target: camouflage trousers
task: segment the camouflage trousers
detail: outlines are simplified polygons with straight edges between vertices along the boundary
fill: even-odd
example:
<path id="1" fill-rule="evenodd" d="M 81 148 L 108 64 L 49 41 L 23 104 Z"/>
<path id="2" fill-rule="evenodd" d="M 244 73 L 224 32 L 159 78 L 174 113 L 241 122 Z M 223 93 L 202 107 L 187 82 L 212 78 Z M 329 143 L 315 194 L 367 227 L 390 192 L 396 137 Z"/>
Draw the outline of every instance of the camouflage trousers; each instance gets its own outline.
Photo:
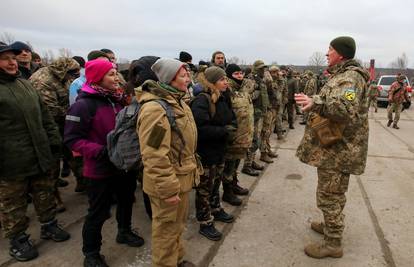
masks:
<path id="1" fill-rule="evenodd" d="M 261 133 L 261 142 L 260 149 L 261 153 L 267 153 L 271 151 L 270 138 L 274 128 L 274 124 L 275 120 L 276 110 L 272 108 L 273 109 L 268 109 L 263 119 L 263 125 Z"/>
<path id="2" fill-rule="evenodd" d="M 184 231 L 188 216 L 189 206 L 189 192 L 185 193 L 180 193 L 179 196 L 181 200 L 178 205 L 169 205 L 164 200 L 150 196 L 150 200 L 153 213 L 152 228 L 152 245 L 151 249 L 152 253 L 152 267 L 174 267 L 178 266 L 178 263 L 183 261 L 184 254 L 185 254 L 182 234 Z"/>
<path id="3" fill-rule="evenodd" d="M 6 238 L 12 238 L 28 229 L 29 219 L 26 215 L 28 205 L 27 201 L 29 193 L 31 194 L 36 212 L 40 223 L 46 223 L 54 219 L 56 214 L 55 210 L 56 206 L 55 197 L 54 193 L 56 180 L 51 175 L 41 174 L 27 177 L 5 178 L 0 178 L 0 211 L 1 225 L 3 232 L 3 236 Z"/>
<path id="4" fill-rule="evenodd" d="M 317 206 L 323 212 L 325 226 L 324 231 L 325 239 L 332 239 L 341 240 L 344 227 L 344 216 L 343 211 L 346 201 L 345 193 L 347 192 L 349 182 L 350 174 L 340 172 L 333 170 L 322 169 L 318 168 L 317 170 L 318 176 L 318 183 L 316 195 L 317 199 Z"/>
<path id="5" fill-rule="evenodd" d="M 402 110 L 402 104 L 400 103 L 389 103 L 387 109 L 388 116 L 388 120 L 393 121 L 394 124 L 397 124 L 400 118 L 400 114 Z M 394 120 L 393 118 L 393 112 L 395 112 Z"/>
<path id="6" fill-rule="evenodd" d="M 296 106 L 294 101 L 293 100 L 289 100 L 289 101 L 286 105 L 287 114 L 288 118 L 288 123 L 290 126 L 294 124 L 294 120 L 295 120 L 294 116 L 295 110 L 295 106 Z"/>
<path id="7" fill-rule="evenodd" d="M 377 109 L 377 97 L 368 97 L 368 110 L 372 105 L 375 109 L 376 111 Z"/>
<path id="8" fill-rule="evenodd" d="M 234 180 L 237 180 L 237 170 L 240 164 L 241 160 L 239 159 L 226 159 L 225 162 L 222 179 L 224 185 L 225 183 L 229 184 L 233 183 Z"/>
<path id="9" fill-rule="evenodd" d="M 283 110 L 284 106 L 282 105 L 278 105 L 275 109 L 275 131 L 277 134 L 279 136 L 283 134 L 283 129 L 282 125 L 283 117 Z"/>
<path id="10" fill-rule="evenodd" d="M 200 182 L 196 189 L 196 195 L 195 199 L 196 205 L 196 217 L 198 221 L 202 224 L 207 224 L 212 222 L 214 218 L 211 213 L 221 210 L 219 191 L 220 186 L 224 168 L 224 163 L 216 165 L 208 166 L 203 166 L 204 170 L 204 174 L 200 176 Z"/>
<path id="11" fill-rule="evenodd" d="M 252 145 L 247 151 L 246 155 L 246 159 L 244 161 L 244 165 L 247 166 L 251 166 L 252 163 L 255 158 L 255 154 L 256 152 L 259 148 L 261 144 L 261 135 L 263 123 L 263 118 L 261 117 L 259 118 L 255 118 L 254 121 L 254 129 Z"/>

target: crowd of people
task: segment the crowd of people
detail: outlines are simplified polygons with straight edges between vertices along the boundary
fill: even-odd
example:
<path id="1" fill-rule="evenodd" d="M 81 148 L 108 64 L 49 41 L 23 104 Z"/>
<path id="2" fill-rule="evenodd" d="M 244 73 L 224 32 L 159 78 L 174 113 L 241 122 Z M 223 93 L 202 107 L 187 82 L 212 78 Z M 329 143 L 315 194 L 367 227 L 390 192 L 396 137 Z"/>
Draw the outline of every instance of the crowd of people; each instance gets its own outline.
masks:
<path id="1" fill-rule="evenodd" d="M 72 172 L 76 179 L 76 192 L 87 192 L 89 206 L 82 230 L 84 266 L 108 266 L 100 252 L 102 243 L 102 226 L 110 216 L 111 205 L 116 204 L 117 242 L 133 247 L 141 247 L 145 240 L 130 227 L 137 184 L 143 188 L 145 208 L 152 219 L 152 266 L 195 266 L 184 259 L 185 254 L 181 238 L 189 211 L 189 192 L 195 188 L 196 219 L 199 223 L 199 234 L 215 242 L 222 238 L 222 234 L 215 226 L 214 221 L 231 223 L 236 219 L 222 208 L 221 200 L 237 207 L 243 203 L 240 196 L 249 194 L 249 190 L 241 185 L 238 178 L 238 169 L 250 176 L 259 176 L 264 169 L 263 163 L 272 164 L 278 155 L 272 148 L 270 140 L 273 132 L 279 141 L 286 138 L 285 119 L 289 129 L 294 130 L 295 116 L 302 115 L 301 124 L 310 125 L 316 111 L 308 106 L 321 106 L 329 96 L 321 90 L 331 75 L 337 77 L 333 70 L 316 76 L 310 69 L 300 73 L 287 66 L 266 65 L 262 60 L 256 60 L 251 67 L 227 64 L 225 54 L 220 51 L 213 52 L 211 62 L 200 61 L 197 66 L 193 64 L 191 54 L 183 51 L 174 59 L 145 56 L 131 62 L 129 70 L 122 73 L 118 71 L 114 52 L 108 49 L 94 50 L 87 55 L 87 62 L 80 56 L 59 58 L 50 64 L 43 66 L 40 57 L 35 57 L 31 47 L 21 41 L 10 44 L 0 43 L 0 123 L 2 130 L 0 137 L 0 215 L 3 235 L 10 240 L 10 255 L 19 261 L 28 261 L 38 256 L 37 248 L 29 240 L 26 212 L 28 203 L 33 202 L 41 225 L 41 238 L 58 242 L 68 240 L 71 235 L 57 224 L 56 213 L 65 211 L 65 207 L 58 190 L 69 183 L 64 179 Z M 116 167 L 108 156 L 107 137 L 118 122 L 117 114 L 124 108 L 133 104 L 140 105 L 134 122 L 142 163 L 141 168 L 127 172 Z M 330 196 L 322 187 L 318 192 L 318 204 L 327 201 L 340 201 L 342 209 L 336 214 L 321 206 L 333 219 L 325 224 L 313 224 L 313 228 L 325 234 L 328 245 L 338 248 L 342 232 L 335 219 L 341 215 L 345 199 Z M 318 167 L 319 177 L 339 176 L 342 196 L 346 192 L 348 178 L 353 169 L 341 169 L 342 176 L 329 172 L 330 166 L 321 168 L 315 163 L 313 135 L 307 130 L 298 151 L 300 160 Z M 354 66 L 358 66 L 342 42 L 330 44 L 344 55 L 341 60 Z M 336 118 L 335 109 L 345 104 L 329 102 L 329 107 L 320 111 Z M 304 250 L 311 256 L 320 257 L 320 252 L 315 246 Z M 360 95 L 355 88 L 348 88 L 349 102 Z M 364 144 L 368 131 L 362 128 L 358 145 Z M 351 160 L 364 158 L 364 147 L 357 156 L 350 160 L 350 166 L 360 165 Z M 351 120 L 357 129 L 361 123 L 346 116 L 345 110 L 341 115 L 344 120 Z M 365 75 L 356 85 L 366 90 Z M 342 252 L 328 250 L 327 256 L 340 256 Z M 347 127 L 342 134 L 354 140 Z M 345 154 L 348 150 L 342 146 L 336 154 Z M 334 165 L 327 155 L 322 161 Z M 352 111 L 351 104 L 346 104 L 348 111 Z M 358 167 L 356 173 L 363 171 L 363 167 Z M 221 184 L 224 192 L 220 198 Z M 343 163 L 337 168 L 349 166 Z"/>

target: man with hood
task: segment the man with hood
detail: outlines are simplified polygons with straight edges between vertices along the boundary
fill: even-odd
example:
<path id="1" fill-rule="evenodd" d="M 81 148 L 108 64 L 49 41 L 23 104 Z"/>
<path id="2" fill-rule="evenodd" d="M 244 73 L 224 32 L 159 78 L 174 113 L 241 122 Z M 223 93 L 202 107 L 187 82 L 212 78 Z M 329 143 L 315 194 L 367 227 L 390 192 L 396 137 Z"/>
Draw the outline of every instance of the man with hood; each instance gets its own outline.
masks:
<path id="1" fill-rule="evenodd" d="M 368 116 L 367 83 L 370 74 L 354 59 L 356 48 L 354 38 L 346 36 L 341 36 L 332 40 L 327 53 L 329 78 L 319 93 L 311 97 L 302 93 L 295 95 L 295 102 L 302 106 L 302 110 L 309 112 L 309 122 L 306 126 L 304 135 L 296 154 L 301 161 L 309 165 L 317 167 L 318 181 L 316 196 L 318 208 L 323 212 L 324 222 L 311 222 L 311 229 L 324 236 L 324 241 L 320 243 L 313 243 L 305 247 L 305 253 L 312 258 L 337 257 L 342 257 L 343 251 L 341 242 L 344 225 L 344 216 L 343 211 L 346 201 L 345 194 L 348 188 L 350 174 L 361 175 L 365 169 L 367 156 L 369 131 Z"/>

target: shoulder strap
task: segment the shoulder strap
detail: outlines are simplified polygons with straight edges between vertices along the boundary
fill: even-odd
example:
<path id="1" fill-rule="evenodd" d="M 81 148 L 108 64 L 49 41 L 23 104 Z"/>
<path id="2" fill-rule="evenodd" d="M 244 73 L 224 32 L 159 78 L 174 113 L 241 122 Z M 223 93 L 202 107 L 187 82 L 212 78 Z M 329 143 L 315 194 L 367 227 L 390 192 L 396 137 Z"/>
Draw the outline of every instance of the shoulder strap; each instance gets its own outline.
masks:
<path id="1" fill-rule="evenodd" d="M 201 92 L 200 95 L 204 95 L 207 99 L 209 103 L 209 109 L 210 117 L 213 118 L 215 116 L 216 112 L 216 108 L 215 104 L 212 103 L 211 97 L 208 93 L 204 92 Z"/>

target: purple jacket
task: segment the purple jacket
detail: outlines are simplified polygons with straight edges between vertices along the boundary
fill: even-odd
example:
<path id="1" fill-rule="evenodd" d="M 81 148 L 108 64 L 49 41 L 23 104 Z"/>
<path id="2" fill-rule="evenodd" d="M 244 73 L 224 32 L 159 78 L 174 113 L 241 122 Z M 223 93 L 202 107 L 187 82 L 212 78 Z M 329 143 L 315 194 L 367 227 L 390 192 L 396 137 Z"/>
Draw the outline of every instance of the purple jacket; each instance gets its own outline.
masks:
<path id="1" fill-rule="evenodd" d="M 122 109 L 122 105 L 114 102 L 110 99 L 101 95 L 88 85 L 84 85 L 81 90 L 75 103 L 70 106 L 66 116 L 64 134 L 64 144 L 74 151 L 80 153 L 83 157 L 83 176 L 88 178 L 95 179 L 105 178 L 119 174 L 121 173 L 109 160 L 106 150 L 106 139 L 107 135 L 115 126 L 115 122 L 116 114 Z"/>

